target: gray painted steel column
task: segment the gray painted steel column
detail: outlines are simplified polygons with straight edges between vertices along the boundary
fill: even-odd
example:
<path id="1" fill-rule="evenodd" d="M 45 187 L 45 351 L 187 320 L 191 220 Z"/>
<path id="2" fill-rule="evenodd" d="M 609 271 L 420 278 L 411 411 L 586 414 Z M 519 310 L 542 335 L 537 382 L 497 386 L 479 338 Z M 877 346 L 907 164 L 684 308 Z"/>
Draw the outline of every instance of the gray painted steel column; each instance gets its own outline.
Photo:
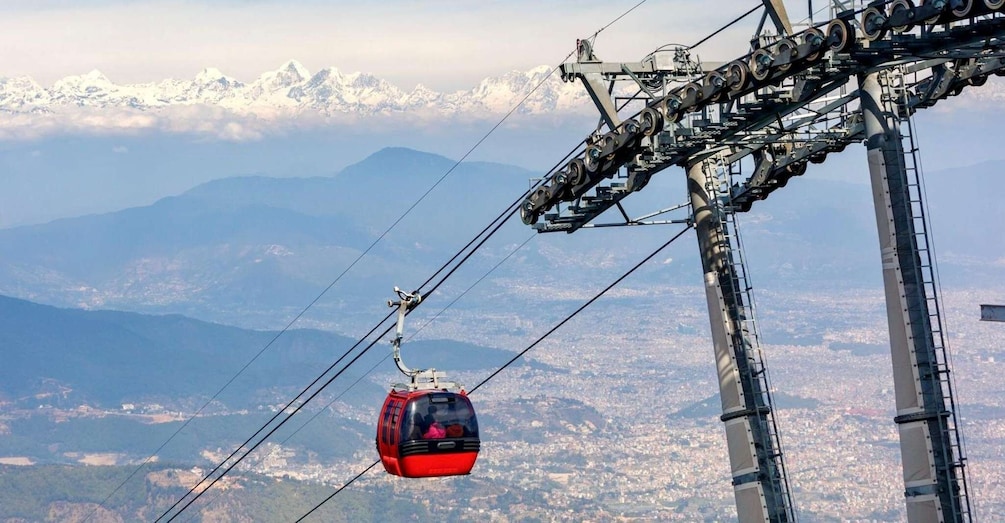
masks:
<path id="1" fill-rule="evenodd" d="M 688 184 L 702 263 L 720 391 L 722 407 L 738 517 L 741 523 L 792 522 L 791 502 L 783 478 L 782 456 L 772 436 L 773 423 L 763 373 L 758 373 L 750 334 L 744 331 L 743 322 L 747 313 L 743 301 L 743 290 L 737 288 L 731 250 L 715 195 L 708 194 L 709 176 L 704 161 L 688 167 Z"/>
<path id="2" fill-rule="evenodd" d="M 909 180 L 898 120 L 889 116 L 891 109 L 884 105 L 880 72 L 859 77 L 861 103 L 867 140 L 866 144 L 879 237 L 889 330 L 897 413 L 895 420 L 899 430 L 908 521 L 912 523 L 952 521 L 965 521 L 960 495 L 961 487 L 953 455 L 953 439 L 943 386 L 948 377 L 939 375 L 946 370 L 939 365 L 914 222 L 915 217 L 908 191 Z"/>

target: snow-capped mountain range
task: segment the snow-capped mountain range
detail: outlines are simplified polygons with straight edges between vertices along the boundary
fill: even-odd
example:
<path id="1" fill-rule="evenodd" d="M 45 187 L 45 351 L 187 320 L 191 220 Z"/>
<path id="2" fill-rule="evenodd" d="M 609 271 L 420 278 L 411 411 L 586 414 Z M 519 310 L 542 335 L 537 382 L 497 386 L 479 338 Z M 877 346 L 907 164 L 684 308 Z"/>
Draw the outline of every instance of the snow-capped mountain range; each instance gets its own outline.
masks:
<path id="1" fill-rule="evenodd" d="M 299 62 L 291 60 L 277 70 L 265 73 L 251 83 L 241 82 L 214 68 L 206 68 L 191 80 L 169 79 L 154 83 L 118 85 L 96 70 L 84 75 L 65 77 L 46 89 L 28 77 L 0 78 L 0 137 L 14 137 L 66 130 L 123 130 L 161 127 L 168 130 L 214 132 L 228 138 L 228 129 L 236 133 L 232 138 L 240 138 L 242 130 L 262 128 L 264 123 L 327 122 L 378 116 L 394 116 L 424 120 L 447 117 L 469 120 L 495 118 L 510 111 L 522 100 L 518 113 L 536 115 L 560 112 L 584 112 L 593 107 L 581 85 L 564 82 L 546 66 L 485 79 L 472 89 L 440 94 L 419 84 L 410 93 L 368 73 L 344 73 L 331 66 L 312 74 Z"/>
<path id="2" fill-rule="evenodd" d="M 49 134 L 130 132 L 140 130 L 194 133 L 232 140 L 252 139 L 295 127 L 335 125 L 386 125 L 388 116 L 398 125 L 416 126 L 498 119 L 515 108 L 519 115 L 542 116 L 593 115 L 596 111 L 581 84 L 563 82 L 547 65 L 487 78 L 471 89 L 444 94 L 419 85 L 409 92 L 366 72 L 344 73 L 331 66 L 313 74 L 293 59 L 276 70 L 262 74 L 253 82 L 245 83 L 228 76 L 215 68 L 206 68 L 191 80 L 166 79 L 155 83 L 117 85 L 98 71 L 62 78 L 46 89 L 29 77 L 0 78 L 0 140 L 31 138 Z M 980 89 L 967 89 L 961 97 L 963 105 L 1005 100 L 1005 85 L 996 78 Z"/>

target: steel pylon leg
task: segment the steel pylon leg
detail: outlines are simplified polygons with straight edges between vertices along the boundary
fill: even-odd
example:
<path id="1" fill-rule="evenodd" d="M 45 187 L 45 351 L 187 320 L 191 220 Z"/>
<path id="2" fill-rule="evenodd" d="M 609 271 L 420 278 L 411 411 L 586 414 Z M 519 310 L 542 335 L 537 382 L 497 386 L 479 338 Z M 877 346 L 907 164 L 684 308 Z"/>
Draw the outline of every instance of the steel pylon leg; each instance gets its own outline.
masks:
<path id="1" fill-rule="evenodd" d="M 867 152 L 879 237 L 889 330 L 897 413 L 895 420 L 899 430 L 908 521 L 912 523 L 971 521 L 961 446 L 952 405 L 952 390 L 944 352 L 938 349 L 933 329 L 941 327 L 934 298 L 935 288 L 927 274 L 919 244 L 929 245 L 924 230 L 918 231 L 919 209 L 923 208 L 920 196 L 910 188 L 913 182 L 909 176 L 898 117 L 886 72 L 864 75 L 859 78 L 861 104 L 865 127 Z"/>
<path id="2" fill-rule="evenodd" d="M 688 186 L 703 269 L 723 413 L 720 419 L 724 421 L 738 518 L 741 523 L 784 523 L 795 521 L 785 477 L 782 455 L 775 428 L 768 384 L 752 327 L 752 309 L 744 298 L 749 290 L 739 285 L 738 271 L 724 214 L 714 189 L 715 183 L 710 162 L 695 162 L 688 169 Z"/>

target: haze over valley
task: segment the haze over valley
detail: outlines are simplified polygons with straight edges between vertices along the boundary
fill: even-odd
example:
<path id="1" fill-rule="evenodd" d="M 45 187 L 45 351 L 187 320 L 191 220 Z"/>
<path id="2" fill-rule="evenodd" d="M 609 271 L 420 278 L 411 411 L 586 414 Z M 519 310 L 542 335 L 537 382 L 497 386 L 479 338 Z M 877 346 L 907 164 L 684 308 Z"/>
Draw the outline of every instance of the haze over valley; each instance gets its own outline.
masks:
<path id="1" fill-rule="evenodd" d="M 14 0 L 0 5 L 0 46 L 11 50 L 0 73 L 0 523 L 155 521 L 189 492 L 199 498 L 180 515 L 195 521 L 734 521 L 738 516 L 696 231 L 690 229 L 687 177 L 677 162 L 575 234 L 541 234 L 521 221 L 514 204 L 587 143 L 614 147 L 593 160 L 637 162 L 642 170 L 663 161 L 647 141 L 696 148 L 677 158 L 719 150 L 720 145 L 756 152 L 735 165 L 749 176 L 759 154 L 765 185 L 750 184 L 751 195 L 769 196 L 734 216 L 756 320 L 736 330 L 762 347 L 786 473 L 799 521 L 903 522 L 907 518 L 881 254 L 865 143 L 818 136 L 829 144 L 825 162 L 817 149 L 803 174 L 781 158 L 797 160 L 802 140 L 833 122 L 804 121 L 788 136 L 784 128 L 813 113 L 784 113 L 807 96 L 843 96 L 852 85 L 828 91 L 825 76 L 874 63 L 836 55 L 779 65 L 799 88 L 739 82 L 752 91 L 691 113 L 682 126 L 662 100 L 665 126 L 655 135 L 654 118 L 610 133 L 582 83 L 563 80 L 555 65 L 569 59 L 591 67 L 598 59 L 685 66 L 684 48 L 702 65 L 750 51 L 753 17 L 725 28 L 707 43 L 702 37 L 750 7 L 738 1 L 657 5 Z M 979 320 L 981 304 L 1005 303 L 1005 155 L 1001 145 L 1005 80 L 958 63 L 935 83 L 946 97 L 931 107 L 920 105 L 911 125 L 937 280 L 974 521 L 1005 521 L 1005 325 Z M 374 444 L 381 402 L 404 379 L 391 356 L 395 289 L 422 291 L 422 303 L 408 313 L 402 339 L 403 364 L 436 369 L 466 387 L 478 416 L 480 451 L 471 475 L 411 480 L 385 474 Z M 620 117 L 641 106 L 638 96 L 665 96 L 661 75 L 613 90 Z M 567 214 L 591 199 L 552 179 Z M 598 171 L 614 191 L 630 181 L 623 169 Z M 675 223 L 608 228 L 643 215 Z M 979 33 L 983 65 L 1001 64 Z M 858 115 L 857 104 L 816 111 Z M 600 297 L 597 295 L 636 264 L 653 256 Z M 204 477 L 225 475 L 210 487 L 196 485 Z"/>
<path id="2" fill-rule="evenodd" d="M 408 149 L 389 147 L 331 176 L 305 178 L 249 176 L 215 180 L 143 207 L 0 230 L 0 286 L 4 356 L 0 448 L 5 482 L 25 463 L 45 474 L 75 474 L 74 470 L 36 467 L 88 463 L 117 467 L 103 484 L 111 488 L 154 453 L 141 473 L 163 498 L 143 505 L 126 499 L 103 510 L 163 511 L 173 489 L 197 478 L 188 468 L 207 469 L 280 408 L 385 312 L 390 287 L 421 282 L 536 174 L 516 166 L 465 161 L 386 237 L 272 347 L 268 341 L 401 215 L 401 202 L 421 193 L 455 165 L 452 159 Z M 733 510 L 723 463 L 704 301 L 695 280 L 699 270 L 690 233 L 667 251 L 490 384 L 476 399 L 486 444 L 475 476 L 435 482 L 436 488 L 485 501 L 447 504 L 433 513 L 471 518 L 516 513 L 571 520 L 584 505 L 607 517 L 728 518 Z M 740 221 L 759 303 L 759 319 L 777 393 L 783 435 L 805 516 L 825 522 L 838 508 L 861 519 L 895 520 L 903 516 L 896 479 L 896 436 L 890 424 L 890 379 L 869 192 L 862 184 L 814 179 L 812 170 L 754 208 Z M 670 226 L 534 237 L 467 294 L 462 292 L 534 234 L 512 222 L 408 323 L 421 341 L 406 343 L 406 357 L 448 370 L 465 383 L 476 384 L 676 229 Z M 960 324 L 955 352 L 974 480 L 987 514 L 1003 513 L 993 478 L 1001 469 L 1000 392 L 995 370 L 1002 360 L 1002 333 L 975 321 L 977 304 L 1003 294 L 978 282 L 1001 281 L 1002 263 L 1005 253 L 970 227 L 970 210 L 982 210 L 990 228 L 1005 222 L 990 190 L 961 197 L 967 186 L 1001 186 L 994 164 L 934 173 L 927 177 L 935 228 L 957 232 L 937 239 L 951 320 Z M 269 477 L 299 478 L 298 493 L 268 506 L 282 507 L 319 484 L 339 485 L 372 459 L 373 415 L 394 375 L 385 340 L 306 411 L 314 420 L 294 423 L 240 469 L 237 485 L 277 493 Z M 392 489 L 403 506 L 420 502 L 424 488 L 375 476 L 362 483 L 363 498 Z M 665 194 L 681 194 L 680 180 L 668 175 L 633 201 L 633 212 L 664 205 Z M 91 511 L 100 500 L 97 495 L 58 507 L 70 514 Z M 208 407 L 164 449 L 156 448 L 211 397 Z M 256 352 L 270 348 L 217 397 L 212 397 Z M 51 501 L 20 508 L 20 518 L 53 510 Z M 822 445 L 842 454 L 841 466 L 813 451 Z M 227 493 L 222 505 L 262 512 Z M 666 399 L 657 410 L 642 408 L 653 394 Z M 889 487 L 877 501 L 875 485 Z"/>

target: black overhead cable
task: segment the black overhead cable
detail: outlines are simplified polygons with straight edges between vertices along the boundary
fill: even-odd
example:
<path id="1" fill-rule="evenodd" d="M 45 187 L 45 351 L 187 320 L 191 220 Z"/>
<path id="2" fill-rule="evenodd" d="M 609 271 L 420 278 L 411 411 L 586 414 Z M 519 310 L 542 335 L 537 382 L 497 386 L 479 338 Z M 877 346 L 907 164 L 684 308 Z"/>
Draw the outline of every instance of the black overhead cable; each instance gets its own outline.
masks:
<path id="1" fill-rule="evenodd" d="M 405 340 L 407 342 L 411 340 L 426 327 L 437 319 L 441 315 L 497 269 L 511 257 L 522 249 L 531 240 L 537 237 L 537 234 L 533 234 L 498 262 L 490 269 L 467 288 L 452 300 L 424 323 L 415 329 Z M 392 355 L 389 352 L 386 356 L 376 363 L 321 409 L 288 436 L 281 443 L 285 443 L 303 429 L 328 408 L 365 377 L 371 374 L 385 361 Z"/>
<path id="2" fill-rule="evenodd" d="M 531 239 L 536 238 L 537 234 L 532 234 L 522 243 L 514 249 L 449 303 L 411 333 L 407 340 L 410 340 L 452 306 L 517 252 L 521 250 Z M 338 394 L 323 407 L 314 413 L 311 417 L 282 440 L 281 444 L 285 444 L 343 396 L 347 392 L 354 387 L 367 376 L 371 374 L 392 355 L 389 353 L 362 374 L 351 384 Z M 214 503 L 218 496 L 206 503 L 207 506 Z M 194 519 L 197 515 L 193 515 L 188 521 Z"/>
<path id="3" fill-rule="evenodd" d="M 556 66 L 544 77 L 491 128 L 473 145 L 431 186 L 413 203 L 326 287 L 209 399 L 173 433 L 124 480 L 97 506 L 88 515 L 84 521 L 90 520 L 96 511 L 100 508 L 147 464 L 227 388 L 253 363 L 267 350 L 324 296 L 333 287 L 416 207 L 490 136 L 535 92 L 553 75 L 557 68 Z M 466 248 L 478 238 L 478 235 L 430 277 L 427 283 L 443 270 Z M 573 55 L 571 51 L 562 61 L 566 61 Z M 533 187 L 522 196 L 518 202 L 529 194 Z"/>
<path id="4" fill-rule="evenodd" d="M 689 222 L 687 226 L 631 268 L 554 326 L 500 367 L 470 390 L 468 394 L 472 394 L 485 384 L 538 345 L 545 339 L 571 320 L 646 263 L 688 231 L 692 226 Z M 316 505 L 305 514 L 295 521 L 298 523 L 303 520 L 333 498 L 351 484 L 375 467 L 381 460 L 376 460 L 364 470 L 344 484 L 329 496 Z"/>
<path id="5" fill-rule="evenodd" d="M 281 409 L 265 424 L 182 496 L 154 521 L 160 521 L 187 498 L 195 493 L 193 497 L 178 510 L 168 521 L 172 521 L 205 492 L 213 486 L 293 416 L 344 372 L 394 327 L 392 323 L 351 360 L 302 402 L 290 413 L 218 475 L 210 480 L 225 464 L 244 449 L 254 439 L 271 425 L 279 416 L 288 411 L 294 403 L 306 394 L 347 356 L 390 319 L 396 313 L 392 311 L 373 327 L 369 332 L 346 351 L 335 362 Z M 512 205 L 498 217 L 446 264 L 437 271 L 437 275 L 465 250 L 469 251 L 444 278 L 448 277 L 461 265 L 503 225 L 513 210 Z M 481 236 L 485 237 L 472 249 L 468 248 Z M 198 493 L 194 492 L 207 481 L 211 482 Z M 433 278 L 429 278 L 423 286 L 427 285 Z M 431 294 L 436 287 L 424 294 Z M 494 224 L 494 229 L 489 230 Z"/>
<path id="6" fill-rule="evenodd" d="M 592 38 L 596 38 L 599 34 L 611 26 L 616 23 L 636 9 L 648 1 L 646 0 L 641 0 L 636 4 L 622 13 L 614 19 L 596 31 L 592 36 Z"/>
<path id="7" fill-rule="evenodd" d="M 492 237 L 518 208 L 523 198 L 530 193 L 530 188 L 511 204 L 484 229 L 435 273 L 439 274 L 458 258 L 462 253 L 467 252 L 430 290 L 422 292 L 424 296 L 429 296 L 478 250 L 488 239 Z M 161 520 L 186 498 L 191 495 L 229 460 L 236 455 L 253 439 L 264 430 L 283 413 L 293 406 L 294 402 L 305 394 L 341 361 L 392 316 L 393 311 L 377 324 L 370 332 L 351 347 L 331 366 L 275 415 L 253 435 L 204 477 L 160 516 L 156 521 Z M 368 351 L 380 338 L 373 341 L 309 397 L 301 403 L 297 407 L 240 457 L 182 507 L 167 521 L 172 521 L 182 512 L 259 446 L 294 415 Z M 393 324 L 385 329 L 379 336 L 384 336 L 393 328 Z M 429 284 L 435 277 L 430 277 L 419 289 Z M 480 238 L 477 245 L 471 246 Z"/>
<path id="8" fill-rule="evenodd" d="M 530 96 L 540 88 L 547 79 L 551 77 L 558 68 L 557 65 L 544 77 L 512 108 L 486 133 L 442 176 L 386 230 L 359 256 L 353 262 L 342 274 L 327 287 L 284 328 L 275 338 L 277 339 L 281 334 L 285 332 L 323 296 L 364 256 L 406 216 L 462 162 L 514 113 L 519 107 L 523 105 Z M 558 167 L 563 162 L 558 162 L 543 178 L 539 180 L 513 203 L 510 207 L 496 218 L 493 222 L 499 221 L 491 233 L 487 236 L 453 268 L 449 271 L 445 277 L 431 289 L 425 293 L 427 295 L 433 292 L 451 275 L 490 237 L 497 231 L 506 220 L 511 215 L 518 209 L 523 199 L 530 195 L 532 190 L 543 183 Z M 376 343 L 376 340 L 368 345 L 365 349 L 323 385 L 318 390 L 302 403 L 290 414 L 241 457 L 236 461 L 239 462 L 264 441 L 270 435 L 287 421 L 309 401 L 315 397 L 322 390 L 326 387 L 345 370 L 357 360 Z M 492 227 L 492 223 L 480 232 L 465 247 L 460 250 L 447 262 L 430 277 L 420 288 L 428 284 L 466 249 L 476 241 L 479 236 Z M 218 478 L 214 479 L 212 483 L 200 492 L 190 501 L 183 506 L 176 514 L 171 517 L 169 521 L 174 519 L 192 503 L 236 465 L 236 463 L 226 469 Z M 609 27 L 646 2 L 648 0 L 642 0 L 635 5 L 601 28 L 593 34 L 594 38 Z M 158 522 L 183 499 L 189 495 L 200 485 L 206 481 L 207 476 L 194 486 L 189 491 L 158 518 Z M 117 491 L 147 462 L 152 458 L 147 458 L 130 476 L 117 487 L 113 493 L 108 495 L 102 505 Z M 340 357 L 339 362 L 343 359 L 354 349 L 365 340 L 365 337 L 355 344 Z M 261 351 L 238 373 L 238 375 L 267 349 L 273 343 L 271 342 Z M 586 141 L 584 140 L 565 156 L 566 159 L 577 151 L 578 147 Z M 337 362 L 313 382 L 312 385 L 321 379 L 332 368 L 337 364 Z M 270 421 L 256 432 L 257 435 L 269 425 L 276 417 L 275 415 Z M 163 448 L 170 440 L 174 438 L 181 429 L 179 429 L 159 448 Z M 575 49 L 562 59 L 563 63 L 575 53 Z M 391 316 L 390 314 L 370 331 L 372 332 Z M 222 463 L 213 469 L 214 471 L 219 470 Z M 302 396 L 309 389 L 305 389 L 298 397 Z M 391 327 L 389 327 L 381 336 L 389 332 Z M 195 416 L 194 414 L 185 424 L 189 423 Z M 209 403 L 208 401 L 200 410 L 204 409 Z M 86 518 L 88 519 L 93 515 L 94 511 Z M 216 394 L 218 395 L 222 392 L 223 388 Z M 236 380 L 236 375 L 230 381 Z"/>
<path id="9" fill-rule="evenodd" d="M 431 282 L 448 267 L 453 266 L 431 289 L 421 292 L 426 298 L 434 292 L 489 239 L 493 236 L 519 207 L 522 201 L 533 189 L 528 189 L 467 244 L 420 286 L 420 290 Z M 186 498 L 191 495 L 212 476 L 223 467 L 225 463 L 236 455 L 250 442 L 307 392 L 394 314 L 392 311 L 368 333 L 342 355 L 338 360 L 316 379 L 255 433 L 204 477 L 155 520 L 160 521 Z M 373 341 L 333 376 L 297 407 L 248 450 L 218 476 L 211 480 L 209 484 L 178 510 L 168 521 L 172 521 L 197 499 L 245 458 L 301 409 L 369 350 L 380 338 Z M 385 336 L 393 327 L 392 323 L 380 336 Z M 566 157 L 573 153 L 577 149 L 573 149 Z M 549 173 L 558 167 L 560 161 Z M 453 264 L 463 254 L 462 259 Z"/>
<path id="10" fill-rule="evenodd" d="M 369 466 L 339 488 L 332 494 L 305 514 L 296 520 L 296 523 L 299 523 L 320 507 L 325 503 L 336 496 L 339 493 L 375 467 L 381 462 L 378 460 L 369 465 Z"/>
<path id="11" fill-rule="evenodd" d="M 263 436 L 217 476 L 212 479 L 205 487 L 197 493 L 166 521 L 170 522 L 176 518 L 264 442 L 326 388 L 345 371 L 371 349 L 381 338 L 389 333 L 394 327 L 393 323 L 385 328 L 380 334 L 330 378 L 299 404 Z M 232 452 L 229 456 L 177 501 L 154 522 L 160 521 L 186 498 L 191 495 L 231 458 L 242 450 L 254 437 L 254 435 L 243 444 Z M 424 294 L 429 295 L 475 253 L 507 220 L 499 221 L 493 230 L 487 235 L 472 249 L 432 288 Z M 296 398 L 302 397 L 312 386 L 323 378 L 330 371 L 326 370 L 309 386 L 302 391 Z M 340 357 L 339 362 L 365 340 L 365 336 Z M 271 419 L 276 419 L 278 415 L 286 412 L 295 402 L 291 401 Z M 372 329 L 371 333 L 378 329 L 394 313 L 392 312 Z M 259 434 L 268 427 L 271 421 L 258 430 L 255 435 Z M 509 210 L 509 216 L 515 211 Z"/>
<path id="12" fill-rule="evenodd" d="M 365 335 L 345 352 L 331 365 L 295 397 L 286 404 L 283 408 L 278 410 L 268 421 L 251 436 L 248 438 L 229 455 L 207 474 L 183 496 L 180 498 L 159 517 L 155 522 L 160 520 L 203 483 L 220 469 L 223 465 L 237 454 L 241 449 L 245 448 L 248 444 L 274 421 L 297 401 L 319 381 L 333 369 L 358 346 L 371 335 L 385 322 L 395 313 L 392 311 Z"/>
<path id="13" fill-rule="evenodd" d="M 660 252 L 683 235 L 692 226 L 689 222 L 687 226 L 669 240 L 663 244 L 617 279 L 606 287 L 564 319 L 553 327 L 529 346 L 515 356 L 468 392 L 473 393 L 479 388 L 540 343 L 542 341 L 589 306 L 615 286 L 617 285 L 654 257 Z"/>
<path id="14" fill-rule="evenodd" d="M 688 49 L 693 49 L 699 46 L 745 18 L 759 9 L 763 7 L 763 3 L 752 8 L 746 12 L 700 40 L 696 43 L 688 47 Z"/>

